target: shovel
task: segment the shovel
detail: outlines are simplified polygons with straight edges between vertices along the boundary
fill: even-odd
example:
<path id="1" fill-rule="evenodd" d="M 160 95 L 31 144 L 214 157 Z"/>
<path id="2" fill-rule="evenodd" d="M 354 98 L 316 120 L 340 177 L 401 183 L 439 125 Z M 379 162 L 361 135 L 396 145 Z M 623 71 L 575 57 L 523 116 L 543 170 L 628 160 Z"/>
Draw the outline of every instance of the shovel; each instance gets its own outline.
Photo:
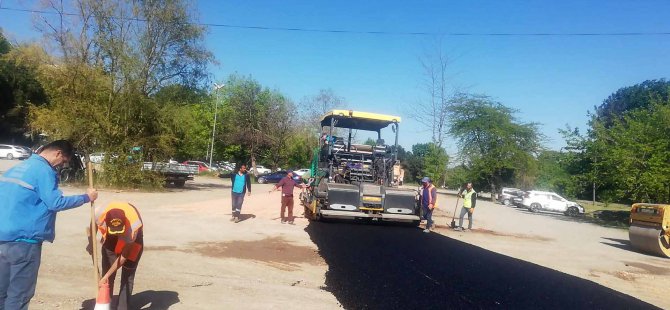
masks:
<path id="1" fill-rule="evenodd" d="M 457 199 L 454 210 L 452 218 L 451 225 L 450 225 L 452 229 L 455 228 L 456 228 L 455 215 L 457 208 L 460 197 L 460 190 L 459 193 L 457 197 Z"/>

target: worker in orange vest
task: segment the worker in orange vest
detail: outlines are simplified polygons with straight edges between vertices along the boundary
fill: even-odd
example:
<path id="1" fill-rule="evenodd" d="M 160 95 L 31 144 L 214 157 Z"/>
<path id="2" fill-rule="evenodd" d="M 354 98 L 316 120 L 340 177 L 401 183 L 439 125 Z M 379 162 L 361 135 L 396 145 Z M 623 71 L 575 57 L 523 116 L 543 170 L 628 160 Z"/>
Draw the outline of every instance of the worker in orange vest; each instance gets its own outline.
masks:
<path id="1" fill-rule="evenodd" d="M 113 295 L 114 281 L 117 269 L 122 268 L 120 289 L 117 307 L 112 307 L 120 310 L 133 309 L 130 304 L 136 270 L 143 251 L 143 223 L 137 208 L 129 203 L 121 202 L 114 202 L 104 207 L 97 207 L 95 211 L 97 226 L 100 234 L 102 274 L 104 274 L 100 281 L 100 285 L 108 283 L 111 297 Z"/>
<path id="2" fill-rule="evenodd" d="M 422 187 L 420 195 L 421 197 L 421 204 L 423 217 L 426 221 L 426 227 L 423 232 L 428 233 L 433 229 L 433 225 L 432 214 L 436 206 L 437 200 L 437 190 L 429 177 L 425 177 L 421 180 L 422 184 Z"/>

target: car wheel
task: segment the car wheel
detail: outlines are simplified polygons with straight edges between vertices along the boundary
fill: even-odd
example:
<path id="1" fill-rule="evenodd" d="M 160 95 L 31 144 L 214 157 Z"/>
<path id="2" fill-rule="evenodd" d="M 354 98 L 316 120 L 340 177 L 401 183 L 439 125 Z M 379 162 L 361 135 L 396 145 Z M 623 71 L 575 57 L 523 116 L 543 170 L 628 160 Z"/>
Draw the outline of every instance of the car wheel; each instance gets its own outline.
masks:
<path id="1" fill-rule="evenodd" d="M 7 159 L 12 160 L 13 160 L 14 157 L 13 154 L 9 153 L 7 156 Z"/>
<path id="2" fill-rule="evenodd" d="M 260 177 L 259 179 L 258 177 L 258 183 L 260 184 L 264 184 L 266 183 L 266 179 L 264 177 Z"/>
<path id="3" fill-rule="evenodd" d="M 504 199 L 503 202 L 504 205 L 506 206 L 510 206 L 510 200 L 508 199 Z"/>
<path id="4" fill-rule="evenodd" d="M 532 203 L 529 209 L 532 212 L 538 212 L 540 210 L 541 206 L 539 203 Z"/>
<path id="5" fill-rule="evenodd" d="M 579 213 L 576 207 L 570 207 L 565 211 L 565 215 L 573 217 L 576 217 L 578 214 Z"/>

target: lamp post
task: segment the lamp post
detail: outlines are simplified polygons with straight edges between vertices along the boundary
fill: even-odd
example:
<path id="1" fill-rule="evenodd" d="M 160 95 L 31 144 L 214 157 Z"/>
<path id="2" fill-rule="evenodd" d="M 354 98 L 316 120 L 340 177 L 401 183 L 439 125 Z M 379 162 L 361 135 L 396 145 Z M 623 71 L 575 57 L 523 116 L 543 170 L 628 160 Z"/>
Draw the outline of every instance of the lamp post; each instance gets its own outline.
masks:
<path id="1" fill-rule="evenodd" d="M 210 150 L 209 154 L 210 156 L 209 161 L 209 165 L 211 169 L 212 166 L 213 154 L 214 140 L 216 128 L 218 109 L 219 93 L 218 91 L 225 86 L 225 84 L 221 84 L 221 85 L 215 83 L 214 86 L 214 91 L 216 92 L 215 107 L 214 120 L 212 133 Z"/>

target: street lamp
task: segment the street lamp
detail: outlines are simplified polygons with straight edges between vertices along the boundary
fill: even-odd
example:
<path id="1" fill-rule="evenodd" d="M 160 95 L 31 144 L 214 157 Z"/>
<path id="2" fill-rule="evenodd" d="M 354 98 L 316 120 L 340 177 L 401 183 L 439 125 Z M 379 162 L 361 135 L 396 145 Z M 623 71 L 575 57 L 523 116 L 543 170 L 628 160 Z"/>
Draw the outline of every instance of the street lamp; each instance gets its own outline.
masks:
<path id="1" fill-rule="evenodd" d="M 213 127 L 211 140 L 209 164 L 210 168 L 212 167 L 213 154 L 214 140 L 216 127 L 218 110 L 219 92 L 217 91 L 225 86 L 225 84 L 220 85 L 216 83 L 214 83 L 214 90 L 216 93 L 215 106 L 215 110 Z"/>

